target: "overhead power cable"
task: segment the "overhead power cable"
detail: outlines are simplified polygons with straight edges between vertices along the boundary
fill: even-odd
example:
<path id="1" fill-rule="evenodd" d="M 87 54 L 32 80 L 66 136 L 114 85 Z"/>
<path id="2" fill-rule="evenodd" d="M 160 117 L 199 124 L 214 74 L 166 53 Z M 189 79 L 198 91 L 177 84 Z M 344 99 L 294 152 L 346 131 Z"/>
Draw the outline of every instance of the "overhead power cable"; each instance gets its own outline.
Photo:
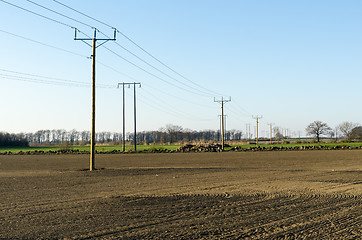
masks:
<path id="1" fill-rule="evenodd" d="M 129 50 L 118 43 L 116 42 L 114 43 L 124 50 L 147 65 L 159 72 L 171 79 L 179 83 L 180 84 L 190 88 L 196 91 L 198 91 L 206 95 L 209 95 L 211 98 L 213 95 L 207 92 L 201 91 L 198 89 L 197 89 L 194 87 L 187 85 L 181 81 L 173 77 L 156 67 L 146 61 L 140 57 L 133 53 Z M 107 35 L 100 31 L 99 31 L 101 34 L 108 38 L 110 37 Z"/>
<path id="2" fill-rule="evenodd" d="M 26 1 L 35 5 L 42 8 L 47 10 L 51 12 L 61 16 L 65 18 L 69 19 L 76 22 L 88 27 L 93 28 L 94 28 L 94 27 L 86 23 L 82 22 L 78 20 L 63 14 L 49 8 L 35 2 L 30 0 L 26 0 Z"/>
<path id="3" fill-rule="evenodd" d="M 0 69 L 0 72 L 3 72 L 7 74 L 4 74 L 0 73 L 0 79 L 1 78 L 23 81 L 27 82 L 31 82 L 47 84 L 56 85 L 74 86 L 83 87 L 90 87 L 91 84 L 89 83 L 77 81 L 64 79 L 60 78 L 50 77 L 32 74 L 15 71 L 3 69 Z M 102 84 L 100 84 L 96 86 L 102 88 L 114 88 L 114 86 Z"/>
<path id="4" fill-rule="evenodd" d="M 177 110 L 172 106 L 166 102 L 161 99 L 158 98 L 153 94 L 149 92 L 148 93 L 151 97 L 152 98 L 148 98 L 143 94 L 144 88 L 141 94 L 141 90 L 138 94 L 142 97 L 138 101 L 142 102 L 150 107 L 170 115 L 177 117 L 177 119 L 183 118 L 191 120 L 205 121 L 209 121 L 213 119 L 199 119 L 195 118 L 195 115 L 192 115 L 183 111 Z M 156 98 L 160 103 L 161 104 L 150 104 L 152 101 L 153 103 Z"/>
<path id="5" fill-rule="evenodd" d="M 188 106 L 199 106 L 203 108 L 207 108 L 214 109 L 213 107 L 209 105 L 201 104 L 197 102 L 190 100 L 186 99 L 176 95 L 169 92 L 163 91 L 159 88 L 156 88 L 151 85 L 150 85 L 146 83 L 141 83 L 148 88 L 154 90 L 152 91 L 157 91 L 161 93 L 170 97 L 178 99 L 184 102 L 187 102 L 191 104 Z"/>
<path id="6" fill-rule="evenodd" d="M 117 32 L 130 42 L 153 59 L 180 77 L 187 81 L 204 90 L 205 91 L 209 92 L 209 95 L 216 95 L 221 96 L 222 94 L 216 92 L 208 89 L 201 85 L 189 79 L 172 68 L 157 58 L 152 54 L 146 50 L 122 32 L 117 29 Z M 111 28 L 114 29 L 114 27 L 106 23 L 88 15 L 84 13 L 56 0 L 52 0 L 55 2 L 60 5 L 86 17 L 99 23 L 103 25 Z M 115 42 L 115 44 L 116 44 L 122 48 L 123 48 L 119 43 Z"/>
<path id="7" fill-rule="evenodd" d="M 52 0 L 55 2 L 60 5 L 62 5 L 62 6 L 67 8 L 77 13 L 82 15 L 99 23 L 108 27 L 113 28 L 113 26 L 107 24 L 92 17 L 77 10 L 62 3 L 56 0 Z"/>
<path id="8" fill-rule="evenodd" d="M 24 8 L 20 6 L 10 3 L 4 0 L 0 0 L 0 2 L 2 2 L 9 5 L 22 10 L 30 13 L 43 18 L 49 20 L 67 27 L 73 28 L 74 30 L 74 27 L 70 25 L 57 20 L 51 18 L 35 12 Z"/>
<path id="9" fill-rule="evenodd" d="M 187 92 L 189 92 L 198 96 L 211 97 L 207 95 L 207 96 L 184 88 L 176 85 L 156 75 L 141 67 L 127 59 L 122 56 L 114 51 L 104 46 L 104 48 L 118 57 L 122 59 L 135 67 L 156 78 L 172 86 L 183 90 Z"/>
<path id="10" fill-rule="evenodd" d="M 0 29 L 0 32 L 16 37 L 24 40 L 38 44 L 44 46 L 58 50 L 64 52 L 74 55 L 84 58 L 88 58 L 87 59 L 90 57 L 74 52 L 70 51 L 66 49 L 61 48 L 36 40 L 26 37 L 16 34 L 3 30 Z M 103 63 L 99 61 L 97 61 L 97 63 L 112 70 L 113 71 L 119 74 L 135 81 L 139 82 L 140 81 L 126 74 L 119 71 L 114 68 Z"/>
<path id="11" fill-rule="evenodd" d="M 87 84 L 79 83 L 61 82 L 57 81 L 40 79 L 35 78 L 31 78 L 22 76 L 9 75 L 5 74 L 0 74 L 0 78 L 11 80 L 14 80 L 27 82 L 38 83 L 54 85 L 72 86 L 81 87 L 89 87 L 85 85 Z"/>
<path id="12" fill-rule="evenodd" d="M 251 116 L 252 116 L 252 114 L 246 110 L 240 105 L 239 105 L 237 101 L 234 102 L 236 107 L 240 109 L 239 110 L 243 111 L 246 115 Z M 235 105 L 230 105 L 233 106 Z"/>
<path id="13" fill-rule="evenodd" d="M 36 40 L 32 39 L 16 34 L 6 31 L 0 29 L 0 32 L 19 38 L 32 42 L 38 44 L 51 48 L 68 53 L 74 55 L 76 55 L 81 57 L 88 58 L 87 56 L 74 52 L 61 48 L 44 43 Z"/>

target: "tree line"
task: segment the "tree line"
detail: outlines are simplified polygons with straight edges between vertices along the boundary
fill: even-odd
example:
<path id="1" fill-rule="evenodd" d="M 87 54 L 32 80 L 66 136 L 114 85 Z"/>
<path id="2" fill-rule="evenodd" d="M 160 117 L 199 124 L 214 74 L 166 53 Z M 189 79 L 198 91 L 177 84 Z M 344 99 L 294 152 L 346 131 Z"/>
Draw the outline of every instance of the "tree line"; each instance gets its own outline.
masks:
<path id="1" fill-rule="evenodd" d="M 147 131 L 137 132 L 136 137 L 137 144 L 149 144 L 153 143 L 158 144 L 182 142 L 217 141 L 221 141 L 221 135 L 219 131 L 215 130 L 206 130 L 198 131 L 186 129 L 176 125 L 169 124 L 155 131 Z M 84 131 L 70 130 L 70 131 L 58 129 L 59 130 L 40 130 L 34 133 L 22 133 L 17 135 L 27 140 L 26 141 L 31 144 L 60 144 L 66 142 L 73 145 L 89 144 L 91 139 L 91 131 Z M 117 144 L 122 142 L 123 138 L 122 134 L 117 132 L 110 132 L 107 131 L 103 132 L 96 132 L 96 143 L 101 144 Z M 242 131 L 236 130 L 225 131 L 225 140 L 234 141 L 243 139 L 243 135 Z M 134 133 L 126 133 L 125 138 L 126 142 L 134 142 Z"/>
<path id="2" fill-rule="evenodd" d="M 361 140 L 362 138 L 362 126 L 356 123 L 346 121 L 340 124 L 333 129 L 326 123 L 318 120 L 311 123 L 306 127 L 306 131 L 307 135 L 314 137 L 317 141 L 318 142 L 320 142 L 321 137 L 326 136 L 330 138 L 343 138 L 347 140 L 347 141 L 351 141 L 352 139 Z"/>
<path id="3" fill-rule="evenodd" d="M 29 144 L 55 144 L 68 143 L 72 145 L 76 145 L 89 144 L 91 137 L 90 131 L 64 130 L 59 129 L 57 130 L 40 130 L 34 133 L 25 133 L 13 134 L 0 132 L 0 146 L 29 146 Z M 180 126 L 169 124 L 155 131 L 146 131 L 138 132 L 136 138 L 137 143 L 142 144 L 154 144 L 200 142 L 221 141 L 221 134 L 219 130 L 207 130 L 197 131 L 183 128 Z M 350 142 L 353 139 L 362 140 L 362 127 L 358 124 L 350 122 L 344 122 L 340 124 L 334 129 L 330 128 L 326 123 L 319 121 L 314 121 L 306 127 L 306 134 L 313 137 L 319 142 L 322 137 L 335 138 L 343 138 Z M 101 144 L 120 144 L 123 138 L 122 134 L 117 132 L 96 132 L 96 143 Z M 239 141 L 248 137 L 240 130 L 227 130 L 225 133 L 225 141 Z M 281 133 L 279 128 L 274 128 L 274 135 L 273 139 L 277 140 L 283 138 L 283 133 Z M 134 133 L 126 133 L 125 140 L 128 142 L 134 142 Z"/>
<path id="4" fill-rule="evenodd" d="M 29 143 L 23 134 L 13 134 L 2 132 L 0 132 L 0 146 L 14 147 L 18 146 L 20 147 L 24 147 L 29 146 Z"/>

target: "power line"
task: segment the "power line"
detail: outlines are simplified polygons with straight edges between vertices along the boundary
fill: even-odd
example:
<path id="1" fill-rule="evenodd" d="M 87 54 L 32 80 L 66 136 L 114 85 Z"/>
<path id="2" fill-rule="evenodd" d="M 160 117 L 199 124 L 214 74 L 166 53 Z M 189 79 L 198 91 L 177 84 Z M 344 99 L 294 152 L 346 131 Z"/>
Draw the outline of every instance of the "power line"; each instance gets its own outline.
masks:
<path id="1" fill-rule="evenodd" d="M 249 117 L 253 115 L 247 111 L 243 108 L 235 101 L 234 103 L 236 104 L 231 104 L 230 107 L 231 107 L 240 114 L 244 114 L 242 115 Z"/>
<path id="2" fill-rule="evenodd" d="M 78 84 L 72 83 L 68 83 L 53 81 L 46 80 L 40 79 L 30 78 L 26 77 L 16 76 L 4 74 L 0 74 L 0 78 L 11 80 L 14 80 L 26 82 L 40 83 L 45 84 L 56 85 L 71 86 L 84 87 L 83 83 L 76 83 Z"/>
<path id="3" fill-rule="evenodd" d="M 157 58 L 134 41 L 129 37 L 122 32 L 117 29 L 117 32 L 120 34 L 126 39 L 137 47 L 142 51 L 159 63 L 171 71 L 185 80 L 206 91 L 210 93 L 209 95 L 217 95 L 221 96 L 222 94 L 216 92 L 208 89 L 201 85 L 196 83 L 173 69 L 163 62 Z M 115 28 L 114 27 L 106 23 L 88 15 L 65 4 L 60 2 L 56 0 L 52 0 L 55 2 L 75 12 L 84 16 L 101 24 L 108 27 L 113 28 Z M 117 45 L 123 48 L 121 45 L 116 42 Z"/>
<path id="4" fill-rule="evenodd" d="M 240 112 L 236 111 L 235 110 L 231 108 L 226 105 L 225 108 L 226 109 L 232 113 L 234 114 L 232 116 L 231 113 L 229 118 L 236 119 L 239 121 L 244 123 L 245 121 L 245 119 L 244 119 L 239 116 L 240 114 Z"/>
<path id="5" fill-rule="evenodd" d="M 192 101 L 178 96 L 175 94 L 174 94 L 167 92 L 163 91 L 158 88 L 153 87 L 150 85 L 143 83 L 143 85 L 147 86 L 149 88 L 159 92 L 170 97 L 183 101 L 185 101 L 191 103 L 191 104 L 200 106 L 204 108 L 206 108 L 215 109 L 209 105 L 201 104 L 197 102 Z"/>
<path id="6" fill-rule="evenodd" d="M 22 72 L 0 69 L 0 72 L 3 72 L 8 73 L 6 74 L 0 74 L 0 77 L 4 79 L 15 80 L 27 82 L 40 83 L 54 85 L 72 86 L 81 87 L 90 87 L 90 84 L 85 82 L 76 81 L 58 78 L 44 76 L 26 73 L 22 73 Z M 114 88 L 114 87 L 110 85 L 100 84 L 102 85 L 97 85 L 97 87 L 104 88 Z M 16 75 L 9 75 L 11 74 L 18 74 Z M 25 76 L 20 76 L 23 75 Z"/>
<path id="7" fill-rule="evenodd" d="M 169 110 L 173 111 L 173 112 L 177 113 L 177 110 L 176 112 L 174 106 L 172 106 L 166 101 L 165 101 L 159 97 L 153 94 L 149 91 L 145 89 L 143 89 L 143 91 L 149 94 L 152 98 L 153 99 L 159 100 L 158 101 L 162 104 L 156 104 L 158 105 L 167 106 Z M 178 110 L 179 113 L 184 116 L 187 115 L 191 117 L 194 117 L 191 115 L 187 112 L 182 111 Z"/>
<path id="8" fill-rule="evenodd" d="M 70 25 L 57 20 L 51 18 L 38 13 L 32 11 L 19 6 L 8 2 L 3 0 L 0 0 L 0 2 L 2 2 L 14 7 L 22 10 L 35 15 L 54 22 L 67 27 L 74 28 L 74 27 Z"/>
<path id="9" fill-rule="evenodd" d="M 20 9 L 27 12 L 54 22 L 74 29 L 75 27 L 63 22 L 54 19 L 29 10 L 14 4 L 8 2 L 3 0 L 0 1 L 9 5 Z M 194 94 L 200 96 L 200 93 L 194 92 L 171 83 L 162 78 L 161 78 L 139 66 L 124 58 L 117 54 L 113 51 L 107 48 L 107 49 L 123 59 L 124 60 L 140 69 L 154 77 L 163 81 L 175 87 Z M 93 27 L 86 23 L 82 22 L 58 12 L 29 0 L 25 0 L 33 4 L 64 17 L 84 25 L 89 27 Z M 34 42 L 42 45 L 70 53 L 84 57 L 84 56 L 67 50 L 56 47 L 27 38 L 14 34 L 4 31 L 2 32 Z M 118 44 L 117 45 L 121 47 L 127 51 L 134 56 L 141 60 L 148 65 L 162 73 L 181 84 L 186 86 L 191 87 L 174 78 L 155 67 L 145 61 L 137 56 L 127 49 Z M 123 34 L 128 40 L 129 40 L 146 53 L 162 64 L 166 67 L 179 75 L 183 77 L 183 76 L 179 74 L 160 61 L 151 54 L 137 44 L 129 38 Z M 195 90 L 201 92 L 200 90 L 193 88 Z M 110 24 L 106 26 L 111 27 Z M 203 87 L 200 84 L 199 87 Z M 60 3 L 57 1 L 54 2 Z M 108 66 L 103 64 L 101 65 Z"/>
<path id="10" fill-rule="evenodd" d="M 64 7 L 65 7 L 84 16 L 93 20 L 104 25 L 108 27 L 113 28 L 112 26 L 105 23 L 92 17 L 81 12 L 77 10 L 62 3 L 58 1 L 54 0 L 53 1 L 63 6 Z"/>
<path id="11" fill-rule="evenodd" d="M 117 29 L 118 33 L 119 33 L 129 41 L 136 46 L 145 53 L 162 65 L 179 76 L 197 86 L 211 93 L 213 94 L 211 95 L 220 95 L 221 97 L 221 94 L 208 89 L 202 86 L 187 78 L 170 67 L 157 58 L 135 42 L 123 33 L 121 32 Z M 117 45 L 119 44 L 117 43 L 116 43 Z"/>
<path id="12" fill-rule="evenodd" d="M 0 32 L 10 35 L 14 36 L 15 37 L 35 43 L 51 48 L 61 51 L 69 53 L 73 55 L 76 55 L 81 57 L 88 58 L 87 56 L 74 52 L 70 51 L 66 49 L 61 48 L 48 44 L 32 39 L 16 34 L 6 31 L 0 29 Z"/>
<path id="13" fill-rule="evenodd" d="M 47 47 L 58 50 L 64 52 L 81 57 L 89 59 L 89 57 L 76 52 L 70 51 L 66 49 L 51 45 L 43 42 L 26 37 L 16 34 L 3 30 L 0 29 L 0 32 L 28 41 L 34 43 Z M 113 71 L 123 76 L 125 76 L 135 81 L 139 81 L 138 80 L 126 74 L 119 71 L 114 68 L 103 63 L 97 60 L 97 63 L 112 70 Z"/>
<path id="14" fill-rule="evenodd" d="M 26 1 L 31 3 L 37 6 L 47 10 L 61 16 L 76 22 L 88 27 L 93 28 L 94 28 L 94 27 L 86 23 L 82 22 L 78 20 L 65 15 L 49 8 L 37 3 L 30 0 L 26 0 Z"/>
<path id="15" fill-rule="evenodd" d="M 179 83 L 180 84 L 190 88 L 196 91 L 198 91 L 206 95 L 209 95 L 210 97 L 214 96 L 214 95 L 200 90 L 188 85 L 187 85 L 181 81 L 173 77 L 156 67 L 146 61 L 129 50 L 123 46 L 116 42 L 115 43 L 115 44 L 130 54 L 144 63 L 152 68 L 166 76 L 171 79 Z M 101 32 L 100 33 L 102 34 L 107 37 L 108 37 L 107 35 Z"/>
<path id="16" fill-rule="evenodd" d="M 74 27 L 70 25 L 34 12 L 19 6 L 8 2 L 3 0 L 0 0 L 1 1 L 12 6 L 28 12 L 44 18 L 57 23 L 74 29 L 76 27 Z M 30 0 L 25 0 L 30 3 L 59 15 L 89 27 L 93 28 L 92 26 L 88 24 L 75 19 L 58 12 L 42 5 L 34 2 Z M 172 77 L 164 72 L 153 66 L 147 62 L 119 44 L 117 42 L 117 45 L 125 50 L 129 53 L 136 57 L 140 60 L 145 63 L 149 66 L 153 68 L 172 79 L 183 85 L 187 86 L 188 85 L 186 85 L 180 81 Z M 160 61 L 148 52 L 118 30 L 117 31 L 119 32 L 123 35 L 130 41 L 146 53 L 166 67 L 174 72 L 176 72 Z M 122 57 L 122 59 L 144 71 L 161 80 L 161 79 L 161 78 L 149 72 L 128 60 Z M 95 20 L 95 19 L 72 8 L 68 7 L 69 8 L 74 11 L 92 19 Z M 194 93 L 194 94 L 201 95 L 200 93 L 196 93 L 191 91 L 184 88 L 178 87 L 186 91 Z M 205 92 L 199 90 L 192 87 L 188 86 L 189 87 L 197 91 L 202 92 L 205 94 Z M 65 4 L 61 4 L 59 1 L 55 1 L 55 2 L 64 6 L 66 6 Z M 164 81 L 170 84 L 167 80 L 162 79 L 163 82 Z M 103 22 L 97 20 L 97 22 L 104 24 Z M 212 96 L 210 94 L 206 93 L 208 97 Z M 107 49 L 114 53 L 116 53 L 107 48 L 105 49 Z M 108 27 L 112 27 L 110 25 L 106 24 Z M 176 87 L 177 87 L 177 86 L 173 84 L 170 85 L 172 85 Z M 201 88 L 203 86 L 197 85 Z M 195 84 L 195 83 L 191 81 L 191 82 Z"/>
<path id="17" fill-rule="evenodd" d="M 110 52 L 137 68 L 154 77 L 170 85 L 183 90 L 187 92 L 193 93 L 194 94 L 198 96 L 210 97 L 190 90 L 176 85 L 156 75 L 141 67 L 127 59 L 122 56 L 114 51 L 106 47 L 103 48 L 107 49 Z"/>

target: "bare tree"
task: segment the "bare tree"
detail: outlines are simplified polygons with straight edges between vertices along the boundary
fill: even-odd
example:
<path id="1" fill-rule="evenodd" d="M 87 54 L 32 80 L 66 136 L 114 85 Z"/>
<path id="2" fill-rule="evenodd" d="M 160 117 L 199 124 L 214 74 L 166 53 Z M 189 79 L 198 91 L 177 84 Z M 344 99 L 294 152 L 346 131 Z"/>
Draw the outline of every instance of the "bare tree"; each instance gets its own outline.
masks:
<path id="1" fill-rule="evenodd" d="M 171 140 L 168 142 L 172 143 L 172 142 L 180 140 L 179 137 L 179 136 L 183 136 L 182 135 L 183 128 L 182 127 L 177 125 L 167 124 L 166 127 L 166 132 L 167 132 L 169 136 L 169 140 Z"/>
<path id="2" fill-rule="evenodd" d="M 350 140 L 352 135 L 352 130 L 359 125 L 351 122 L 346 121 L 338 125 L 338 129 L 343 135 L 346 139 Z"/>
<path id="3" fill-rule="evenodd" d="M 306 131 L 307 135 L 314 136 L 317 140 L 317 142 L 320 142 L 320 138 L 322 134 L 323 135 L 328 134 L 331 129 L 327 124 L 320 121 L 315 121 L 311 123 L 306 127 Z"/>
<path id="4" fill-rule="evenodd" d="M 277 126 L 273 128 L 274 134 L 275 141 L 276 140 L 278 141 L 284 138 L 283 134 L 279 127 L 277 127 Z"/>

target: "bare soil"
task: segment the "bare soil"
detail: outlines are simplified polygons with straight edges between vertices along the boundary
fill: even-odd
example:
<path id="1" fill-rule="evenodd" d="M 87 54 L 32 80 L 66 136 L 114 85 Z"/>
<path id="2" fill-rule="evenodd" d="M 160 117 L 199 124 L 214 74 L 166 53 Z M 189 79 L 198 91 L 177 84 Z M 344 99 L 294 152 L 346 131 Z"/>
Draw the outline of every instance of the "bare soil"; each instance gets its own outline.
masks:
<path id="1" fill-rule="evenodd" d="M 362 150 L 346 150 L 347 151 L 255 152 L 201 153 L 97 155 L 96 164 L 98 171 L 88 172 L 88 155 L 76 155 L 0 156 L 0 239 L 260 239 L 362 239 Z"/>

